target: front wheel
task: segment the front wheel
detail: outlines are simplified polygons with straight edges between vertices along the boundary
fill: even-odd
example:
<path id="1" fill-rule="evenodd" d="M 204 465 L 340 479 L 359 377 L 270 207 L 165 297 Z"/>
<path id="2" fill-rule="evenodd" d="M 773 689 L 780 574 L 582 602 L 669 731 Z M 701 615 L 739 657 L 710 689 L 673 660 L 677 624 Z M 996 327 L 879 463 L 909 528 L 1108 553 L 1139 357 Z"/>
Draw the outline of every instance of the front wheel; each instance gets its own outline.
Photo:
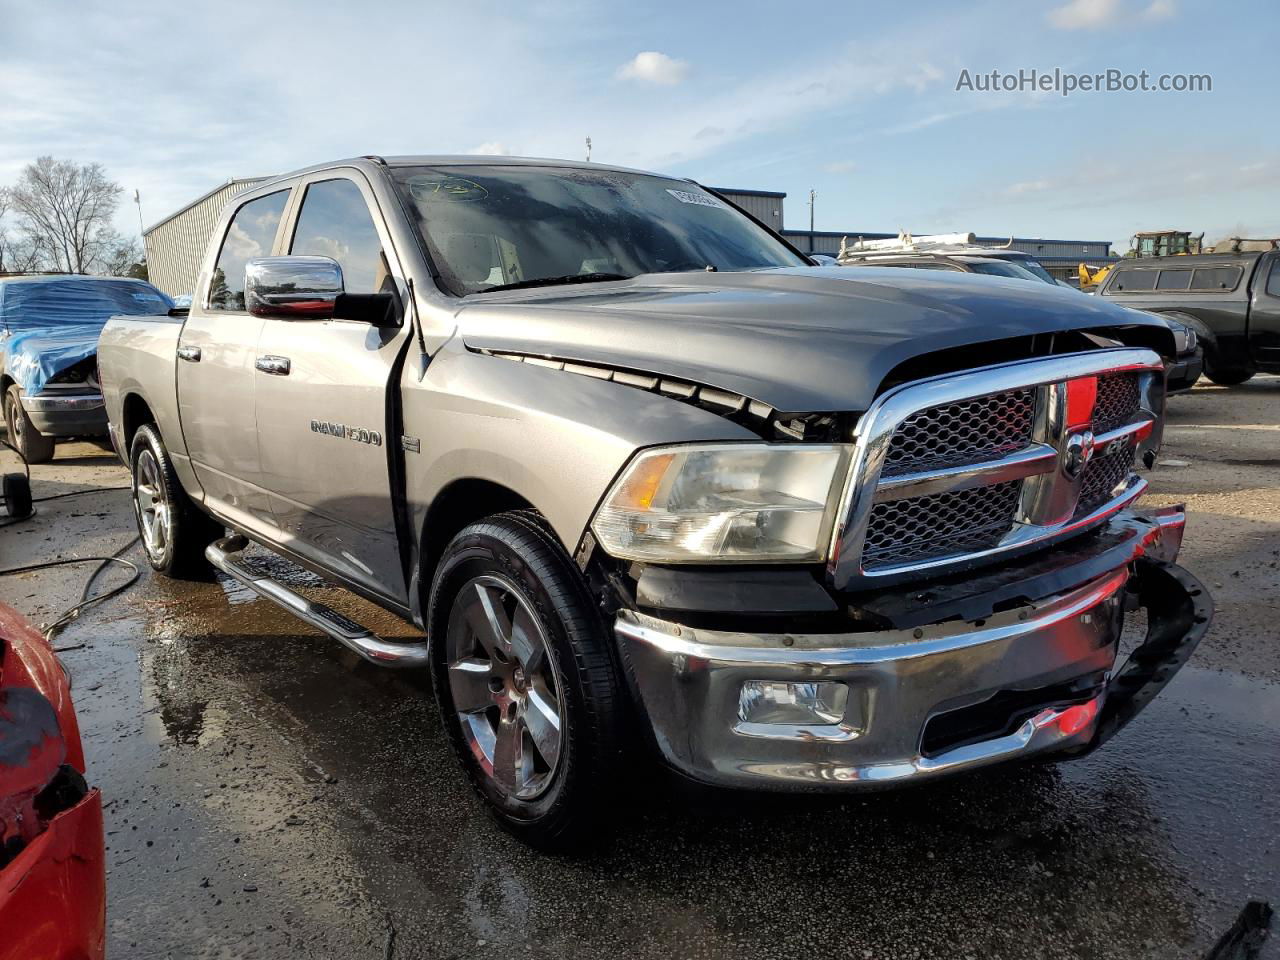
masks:
<path id="1" fill-rule="evenodd" d="M 10 443 L 19 453 L 28 464 L 43 464 L 52 460 L 56 443 L 55 438 L 41 433 L 36 429 L 21 403 L 21 388 L 16 384 L 12 384 L 5 393 L 3 400 L 4 404 L 4 417 Z"/>
<path id="2" fill-rule="evenodd" d="M 153 425 L 148 424 L 139 428 L 131 444 L 132 496 L 139 533 L 150 565 L 170 578 L 208 580 L 213 571 L 204 556 L 204 549 L 221 534 L 223 528 L 198 510 L 183 491 L 161 437 Z"/>
<path id="3" fill-rule="evenodd" d="M 518 512 L 499 515 L 465 528 L 447 547 L 436 574 L 428 612 L 434 686 L 443 721 L 459 761 L 490 812 L 504 828 L 531 845 L 552 851 L 572 847 L 587 836 L 602 809 L 620 749 L 623 695 L 603 621 L 591 603 L 584 582 L 566 552 L 535 513 Z"/>

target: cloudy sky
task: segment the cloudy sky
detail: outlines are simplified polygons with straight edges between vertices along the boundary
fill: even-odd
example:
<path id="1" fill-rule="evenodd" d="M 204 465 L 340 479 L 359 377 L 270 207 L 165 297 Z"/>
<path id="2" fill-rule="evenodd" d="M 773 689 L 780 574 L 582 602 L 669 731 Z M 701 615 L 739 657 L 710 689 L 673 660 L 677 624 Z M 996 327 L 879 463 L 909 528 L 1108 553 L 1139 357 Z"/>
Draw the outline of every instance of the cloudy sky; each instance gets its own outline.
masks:
<path id="1" fill-rule="evenodd" d="M 82 0 L 0 0 L 0 184 L 12 182 L 23 165 L 41 154 L 101 163 L 130 193 L 139 188 L 148 225 L 229 177 L 263 175 L 352 154 L 477 152 L 581 158 L 589 134 L 595 160 L 690 176 L 712 185 L 787 191 L 787 227 L 807 227 L 807 191 L 817 189 L 817 229 L 955 231 L 1126 241 L 1135 230 L 1171 227 L 1206 231 L 1209 239 L 1235 232 L 1280 236 L 1280 136 L 1274 93 L 1280 6 L 1263 0 L 1220 7 L 1186 0 L 1076 0 L 1039 3 L 910 4 L 658 4 L 541 0 L 515 4 L 407 2 L 120 0 L 105 5 Z M 987 92 L 956 88 L 961 77 L 1022 69 L 1211 74 L 1212 93 Z M 137 231 L 137 210 L 122 204 L 118 226 Z"/>

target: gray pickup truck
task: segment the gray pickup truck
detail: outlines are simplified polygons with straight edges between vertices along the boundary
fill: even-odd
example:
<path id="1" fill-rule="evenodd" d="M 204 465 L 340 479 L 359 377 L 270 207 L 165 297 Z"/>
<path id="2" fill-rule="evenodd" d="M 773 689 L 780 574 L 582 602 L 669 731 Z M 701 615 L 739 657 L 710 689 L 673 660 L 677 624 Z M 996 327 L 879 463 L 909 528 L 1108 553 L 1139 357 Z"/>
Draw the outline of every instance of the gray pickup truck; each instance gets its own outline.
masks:
<path id="1" fill-rule="evenodd" d="M 152 566 L 174 576 L 214 565 L 378 665 L 428 668 L 445 728 L 475 789 L 506 829 L 545 849 L 572 843 L 613 808 L 607 796 L 650 750 L 681 774 L 707 784 L 755 789 L 850 790 L 907 784 L 1006 760 L 1084 755 L 1129 721 L 1192 654 L 1212 615 L 1205 588 L 1174 563 L 1183 535 L 1181 510 L 1136 511 L 1161 434 L 1169 329 L 1151 316 L 1041 284 L 955 273 L 817 267 L 753 219 L 696 183 L 594 164 L 477 157 L 365 157 L 289 173 L 234 199 L 216 228 L 189 313 L 112 319 L 101 336 L 99 361 L 113 444 L 132 471 L 137 519 Z M 242 551 L 252 540 L 420 626 L 422 642 L 394 643 L 288 588 Z M 1145 607 L 1148 633 L 1124 662 L 1116 657 L 1125 613 Z"/>

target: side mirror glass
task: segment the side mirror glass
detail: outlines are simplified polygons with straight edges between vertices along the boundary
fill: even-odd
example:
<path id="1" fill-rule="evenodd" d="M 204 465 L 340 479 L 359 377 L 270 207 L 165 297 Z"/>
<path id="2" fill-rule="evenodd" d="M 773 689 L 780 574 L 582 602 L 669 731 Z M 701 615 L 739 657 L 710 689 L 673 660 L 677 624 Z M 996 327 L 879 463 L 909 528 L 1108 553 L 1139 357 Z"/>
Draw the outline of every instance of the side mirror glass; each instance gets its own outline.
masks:
<path id="1" fill-rule="evenodd" d="M 332 258 L 315 256 L 286 256 L 249 259 L 245 269 L 245 304 L 248 312 L 254 316 L 301 320 L 326 320 L 334 317 L 335 301 L 345 292 L 341 266 Z"/>

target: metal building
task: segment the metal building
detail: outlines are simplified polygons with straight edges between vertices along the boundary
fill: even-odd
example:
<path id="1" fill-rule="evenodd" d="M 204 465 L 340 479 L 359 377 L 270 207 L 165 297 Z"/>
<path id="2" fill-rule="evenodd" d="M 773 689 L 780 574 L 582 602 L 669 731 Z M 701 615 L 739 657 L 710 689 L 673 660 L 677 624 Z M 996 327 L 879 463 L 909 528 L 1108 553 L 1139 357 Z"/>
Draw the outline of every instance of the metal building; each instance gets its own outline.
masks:
<path id="1" fill-rule="evenodd" d="M 171 296 L 193 294 L 203 257 L 219 216 L 228 200 L 267 179 L 260 177 L 228 180 L 145 230 L 144 238 L 150 282 Z"/>
<path id="2" fill-rule="evenodd" d="M 786 193 L 713 187 L 710 188 L 776 231 L 782 232 L 784 224 L 783 205 Z"/>

